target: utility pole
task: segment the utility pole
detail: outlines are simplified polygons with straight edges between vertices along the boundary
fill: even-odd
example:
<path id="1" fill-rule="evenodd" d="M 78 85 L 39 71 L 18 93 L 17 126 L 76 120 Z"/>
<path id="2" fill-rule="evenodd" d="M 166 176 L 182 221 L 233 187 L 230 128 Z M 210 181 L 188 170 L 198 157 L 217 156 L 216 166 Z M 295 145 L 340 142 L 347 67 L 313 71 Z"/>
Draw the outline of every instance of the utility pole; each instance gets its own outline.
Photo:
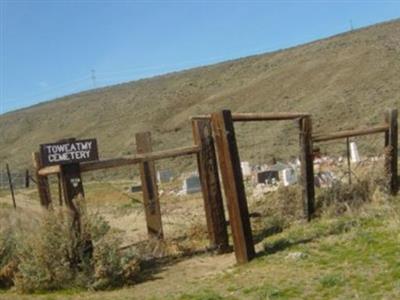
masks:
<path id="1" fill-rule="evenodd" d="M 354 29 L 352 20 L 351 19 L 349 20 L 350 26 L 350 31 L 353 31 Z"/>
<path id="2" fill-rule="evenodd" d="M 96 86 L 96 80 L 95 69 L 92 69 L 91 72 L 91 77 L 94 89 Z"/>

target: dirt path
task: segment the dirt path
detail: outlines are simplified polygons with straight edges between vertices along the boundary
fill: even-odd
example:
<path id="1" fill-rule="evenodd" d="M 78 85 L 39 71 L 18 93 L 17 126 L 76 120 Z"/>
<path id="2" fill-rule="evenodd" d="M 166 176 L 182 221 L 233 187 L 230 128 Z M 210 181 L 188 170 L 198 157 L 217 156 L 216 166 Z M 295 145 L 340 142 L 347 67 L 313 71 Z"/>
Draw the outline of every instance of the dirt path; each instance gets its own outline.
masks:
<path id="1" fill-rule="evenodd" d="M 235 264 L 235 258 L 233 253 L 228 254 L 218 255 L 203 254 L 195 256 L 176 262 L 172 262 L 167 266 L 154 270 L 146 277 L 144 281 L 133 286 L 112 291 L 96 292 L 84 292 L 77 294 L 62 294 L 57 292 L 43 295 L 21 295 L 14 292 L 8 292 L 5 294 L 0 294 L 0 299 L 4 300 L 15 299 L 84 299 L 104 299 L 108 300 L 131 299 L 164 299 L 166 295 L 171 296 L 197 290 L 203 280 L 209 281 L 211 277 L 216 275 L 230 272 Z"/>
<path id="2" fill-rule="evenodd" d="M 65 299 L 149 299 L 153 298 L 162 299 L 164 295 L 171 295 L 190 291 L 199 287 L 200 282 L 218 274 L 229 272 L 236 262 L 234 254 L 215 255 L 210 253 L 202 253 L 184 257 L 169 258 L 145 267 L 140 282 L 131 287 L 105 292 L 84 292 L 77 294 L 66 295 L 61 292 L 57 292 L 45 295 L 34 295 L 40 299 Z M 195 197 L 191 198 L 174 199 L 163 202 L 163 218 L 166 236 L 171 239 L 181 236 L 185 237 L 184 233 L 189 234 L 191 229 L 205 226 L 203 207 L 201 199 Z M 141 206 L 121 214 L 124 209 L 120 209 L 116 212 L 116 206 L 112 207 L 106 204 L 96 204 L 95 206 L 112 227 L 118 229 L 126 235 L 125 243 L 135 242 L 147 238 L 144 216 Z M 41 212 L 41 208 L 35 199 L 33 190 L 20 190 L 16 196 L 17 207 L 33 213 Z M 0 294 L 0 299 L 31 299 L 32 296 L 9 293 Z M 9 195 L 0 196 L 0 203 L 7 203 L 11 206 L 11 199 Z M 202 249 L 202 246 L 195 245 L 193 249 Z M 192 242 L 187 238 L 182 243 Z M 202 225 L 198 225 L 201 220 Z"/>
<path id="3" fill-rule="evenodd" d="M 169 295 L 189 291 L 196 288 L 199 284 L 199 281 L 207 279 L 209 281 L 210 277 L 225 272 L 229 272 L 229 269 L 235 265 L 235 258 L 233 253 L 220 255 L 208 255 L 194 256 L 164 268 L 161 272 L 154 274 L 152 278 L 131 288 L 133 295 L 139 299 L 145 299 L 157 296 L 158 295 Z"/>

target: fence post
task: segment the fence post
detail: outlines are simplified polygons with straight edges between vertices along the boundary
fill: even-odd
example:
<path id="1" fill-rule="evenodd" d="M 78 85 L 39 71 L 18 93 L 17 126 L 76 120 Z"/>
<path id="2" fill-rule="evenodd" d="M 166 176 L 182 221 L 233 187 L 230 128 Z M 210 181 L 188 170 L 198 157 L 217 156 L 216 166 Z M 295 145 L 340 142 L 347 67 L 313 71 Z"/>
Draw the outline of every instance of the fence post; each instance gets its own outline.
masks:
<path id="1" fill-rule="evenodd" d="M 161 239 L 163 238 L 163 233 L 161 215 L 158 191 L 155 167 L 155 163 L 152 161 L 145 161 L 140 164 L 140 173 L 145 213 L 148 233 L 149 237 Z M 135 135 L 136 141 L 137 153 L 140 154 L 152 152 L 151 136 L 151 132 L 142 132 Z"/>
<path id="2" fill-rule="evenodd" d="M 63 193 L 62 189 L 61 176 L 58 172 L 57 177 L 58 192 L 59 204 L 61 207 L 63 204 L 63 198 L 62 193 Z"/>
<path id="3" fill-rule="evenodd" d="M 398 113 L 397 109 L 389 109 L 385 115 L 385 120 L 389 127 L 388 131 L 385 135 L 385 170 L 387 174 L 388 186 L 390 194 L 395 195 L 398 193 L 398 131 Z"/>
<path id="4" fill-rule="evenodd" d="M 244 263 L 249 261 L 255 257 L 255 252 L 247 203 L 243 180 L 242 172 L 240 164 L 240 159 L 237 147 L 231 112 L 228 109 L 212 114 L 211 120 L 217 148 L 218 158 L 227 203 L 236 259 L 238 263 Z"/>
<path id="5" fill-rule="evenodd" d="M 312 144 L 312 124 L 311 117 L 304 117 L 299 120 L 300 138 L 300 145 L 301 175 L 302 193 L 304 212 L 306 218 L 309 222 L 312 219 L 315 213 L 315 201 L 314 178 Z"/>
<path id="6" fill-rule="evenodd" d="M 214 143 L 212 135 L 211 122 L 208 120 L 192 120 L 192 126 L 194 141 L 196 145 L 200 146 L 201 150 L 197 156 L 197 163 L 202 189 L 208 233 L 211 245 L 212 248 L 216 248 L 219 253 L 229 252 L 229 241 L 222 197 L 215 151 Z"/>
<path id="7" fill-rule="evenodd" d="M 39 197 L 41 205 L 46 208 L 48 208 L 51 204 L 51 197 L 49 184 L 47 176 L 39 176 L 38 172 L 42 166 L 40 159 L 39 153 L 35 151 L 32 155 L 33 160 L 34 170 Z"/>
<path id="8" fill-rule="evenodd" d="M 64 200 L 66 205 L 72 213 L 73 219 L 73 224 L 78 236 L 81 232 L 81 217 L 80 212 L 77 201 L 79 200 L 79 197 L 84 197 L 84 192 L 79 163 L 73 163 L 69 164 L 61 165 L 61 169 L 60 176 L 62 184 L 62 188 L 64 196 Z"/>
<path id="9" fill-rule="evenodd" d="M 25 171 L 25 182 L 24 180 L 25 184 L 25 188 L 29 188 L 30 184 L 29 170 L 27 168 Z"/>
<path id="10" fill-rule="evenodd" d="M 13 183 L 12 181 L 10 169 L 8 164 L 7 162 L 6 167 L 7 173 L 9 185 L 11 195 L 14 209 L 16 209 L 16 203 L 15 199 Z"/>

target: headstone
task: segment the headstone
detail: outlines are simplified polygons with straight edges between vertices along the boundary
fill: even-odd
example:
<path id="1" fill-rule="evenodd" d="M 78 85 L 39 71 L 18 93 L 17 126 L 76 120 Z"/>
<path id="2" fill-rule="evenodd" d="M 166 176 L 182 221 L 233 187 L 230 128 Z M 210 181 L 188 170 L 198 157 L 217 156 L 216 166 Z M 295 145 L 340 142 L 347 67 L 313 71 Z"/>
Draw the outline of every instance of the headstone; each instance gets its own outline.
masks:
<path id="1" fill-rule="evenodd" d="M 174 175 L 172 171 L 170 170 L 162 170 L 157 172 L 157 181 L 160 183 L 167 183 L 172 181 L 174 177 Z"/>
<path id="2" fill-rule="evenodd" d="M 142 191 L 142 186 L 140 185 L 133 185 L 132 187 L 131 185 L 131 190 L 129 190 L 133 193 L 140 192 Z"/>
<path id="3" fill-rule="evenodd" d="M 279 181 L 279 171 L 272 170 L 268 170 L 266 171 L 262 171 L 255 173 L 255 184 L 263 183 L 272 184 L 272 180 Z"/>
<path id="4" fill-rule="evenodd" d="M 241 165 L 242 173 L 244 177 L 248 177 L 251 176 L 251 167 L 249 162 L 248 161 L 245 161 L 241 162 Z"/>
<path id="5" fill-rule="evenodd" d="M 351 162 L 356 163 L 361 161 L 360 158 L 358 151 L 358 150 L 357 146 L 355 142 L 351 142 L 350 145 L 350 152 Z"/>
<path id="6" fill-rule="evenodd" d="M 318 173 L 315 177 L 315 185 L 318 187 L 322 188 L 331 187 L 334 180 L 335 180 L 335 175 L 334 177 L 333 173 L 328 171 L 329 172 L 322 172 Z"/>
<path id="7" fill-rule="evenodd" d="M 201 190 L 201 186 L 200 181 L 198 176 L 191 176 L 185 179 L 184 180 L 182 190 L 184 194 L 188 194 L 200 192 Z"/>
<path id="8" fill-rule="evenodd" d="M 291 168 L 287 168 L 282 171 L 282 177 L 283 185 L 285 186 L 289 186 L 297 183 L 297 178 L 295 170 Z"/>

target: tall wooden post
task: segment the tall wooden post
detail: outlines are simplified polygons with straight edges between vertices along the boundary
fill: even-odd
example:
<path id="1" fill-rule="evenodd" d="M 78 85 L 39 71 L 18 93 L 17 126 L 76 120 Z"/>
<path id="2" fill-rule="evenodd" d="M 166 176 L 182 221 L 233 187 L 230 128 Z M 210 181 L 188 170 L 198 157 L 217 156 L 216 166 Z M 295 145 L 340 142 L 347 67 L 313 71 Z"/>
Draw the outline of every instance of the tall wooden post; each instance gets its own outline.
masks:
<path id="1" fill-rule="evenodd" d="M 304 117 L 299 120 L 300 136 L 300 145 L 301 175 L 302 193 L 304 212 L 306 218 L 309 222 L 315 214 L 315 201 L 314 178 L 313 162 L 312 145 L 312 122 L 310 117 Z"/>
<path id="2" fill-rule="evenodd" d="M 142 188 L 144 205 L 147 227 L 149 237 L 161 239 L 163 238 L 163 233 L 161 215 L 158 191 L 155 166 L 154 161 L 145 161 L 140 164 L 140 173 Z M 152 150 L 151 137 L 151 132 L 136 133 L 136 141 L 137 153 L 141 154 L 153 151 Z"/>
<path id="3" fill-rule="evenodd" d="M 385 135 L 385 170 L 387 174 L 388 186 L 390 194 L 395 195 L 398 193 L 399 186 L 398 179 L 398 113 L 397 109 L 391 109 L 387 111 L 385 116 L 385 120 L 389 127 L 388 131 Z"/>
<path id="4" fill-rule="evenodd" d="M 78 235 L 78 237 L 81 232 L 81 218 L 79 206 L 77 202 L 80 198 L 84 198 L 84 192 L 81 175 L 80 167 L 79 163 L 72 163 L 70 164 L 60 165 L 61 171 L 60 176 L 62 184 L 62 188 L 64 196 L 65 204 L 70 210 L 72 214 L 73 220 L 73 225 Z"/>
<path id="5" fill-rule="evenodd" d="M 58 193 L 59 201 L 59 205 L 62 206 L 63 204 L 63 199 L 62 192 L 63 194 L 61 180 L 61 176 L 58 172 L 57 177 Z"/>
<path id="6" fill-rule="evenodd" d="M 49 183 L 47 176 L 39 176 L 38 171 L 42 166 L 39 154 L 38 152 L 34 152 L 32 155 L 34 168 L 35 172 L 36 183 L 38 191 L 40 202 L 41 205 L 46 208 L 49 208 L 51 204 L 51 197 Z"/>
<path id="7" fill-rule="evenodd" d="M 8 178 L 9 186 L 12 200 L 14 209 L 16 209 L 16 204 L 14 190 L 11 174 L 10 169 L 8 163 L 6 165 L 6 169 Z"/>
<path id="8" fill-rule="evenodd" d="M 216 143 L 217 147 L 218 159 L 220 169 L 226 198 L 228 206 L 229 218 L 232 231 L 233 240 L 236 259 L 238 263 L 244 263 L 249 261 L 255 257 L 255 250 L 254 246 L 245 191 L 242 172 L 240 162 L 231 112 L 227 109 L 217 113 L 213 113 L 211 119 Z"/>
<path id="9" fill-rule="evenodd" d="M 201 149 L 197 157 L 198 168 L 202 189 L 207 226 L 211 247 L 217 249 L 218 253 L 223 253 L 229 251 L 229 241 L 225 216 L 220 184 L 219 180 L 218 169 L 212 132 L 211 124 L 210 120 L 193 120 L 192 125 L 193 135 L 195 144 L 201 147 Z"/>

